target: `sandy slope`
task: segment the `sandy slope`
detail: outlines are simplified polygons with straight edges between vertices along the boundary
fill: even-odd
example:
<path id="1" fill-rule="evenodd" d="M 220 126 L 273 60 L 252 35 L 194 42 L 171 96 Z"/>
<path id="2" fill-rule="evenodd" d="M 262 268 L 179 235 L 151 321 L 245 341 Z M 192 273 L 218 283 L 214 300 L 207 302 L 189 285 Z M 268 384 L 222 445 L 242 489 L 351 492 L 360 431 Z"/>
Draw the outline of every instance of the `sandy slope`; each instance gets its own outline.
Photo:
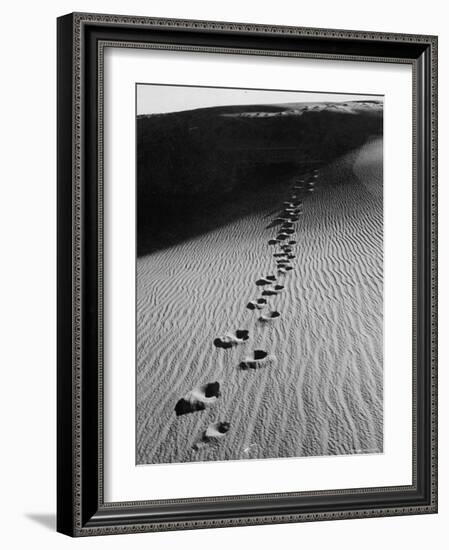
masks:
<path id="1" fill-rule="evenodd" d="M 273 249 L 266 242 L 278 232 L 268 226 L 286 197 L 280 194 L 278 207 L 246 217 L 189 241 L 138 259 L 137 268 L 137 463 L 151 463 L 377 452 L 382 451 L 382 382 L 383 378 L 382 357 L 382 140 L 375 140 L 320 171 L 316 192 L 310 194 L 304 204 L 304 214 L 297 224 L 294 269 L 283 277 L 286 290 L 268 300 L 282 315 L 272 323 L 259 323 L 258 312 L 248 310 L 245 304 L 261 295 L 254 282 L 260 277 L 274 272 Z M 222 395 L 213 406 L 203 411 L 176 417 L 174 408 L 177 401 L 194 387 L 212 381 L 221 381 Z M 276 356 L 276 362 L 262 369 L 242 371 L 237 366 L 254 349 L 263 349 Z M 193 448 L 209 424 L 219 420 L 231 422 L 230 431 L 218 442 Z M 217 349 L 213 344 L 214 338 L 237 329 L 248 329 L 251 333 L 248 341 L 229 350 Z"/>

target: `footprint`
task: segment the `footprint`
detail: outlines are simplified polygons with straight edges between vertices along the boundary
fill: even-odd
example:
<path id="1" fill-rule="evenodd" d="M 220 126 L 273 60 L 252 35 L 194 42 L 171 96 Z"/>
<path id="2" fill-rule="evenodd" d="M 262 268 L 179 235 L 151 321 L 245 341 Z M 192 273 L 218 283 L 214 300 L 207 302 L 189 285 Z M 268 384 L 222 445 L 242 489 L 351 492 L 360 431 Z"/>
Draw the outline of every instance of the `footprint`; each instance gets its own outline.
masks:
<path id="1" fill-rule="evenodd" d="M 258 279 L 255 284 L 258 286 L 262 286 L 272 284 L 272 282 L 276 281 L 276 277 L 273 275 L 269 275 L 264 278 Z"/>
<path id="2" fill-rule="evenodd" d="M 278 244 L 278 241 L 275 239 L 270 239 L 268 242 L 269 245 L 274 245 Z"/>
<path id="3" fill-rule="evenodd" d="M 229 430 L 231 426 L 229 422 L 218 422 L 209 425 L 204 434 L 204 438 L 208 440 L 213 439 L 218 439 L 224 437 Z"/>
<path id="4" fill-rule="evenodd" d="M 194 388 L 176 403 L 175 410 L 176 416 L 179 416 L 203 410 L 208 406 L 213 405 L 220 395 L 221 395 L 219 382 L 212 382 Z"/>
<path id="5" fill-rule="evenodd" d="M 231 334 L 228 334 L 223 337 L 216 338 L 213 343 L 217 348 L 228 349 L 233 347 L 244 342 L 244 341 L 248 340 L 249 336 L 249 330 L 238 330 L 235 332 L 235 336 Z"/>
<path id="6" fill-rule="evenodd" d="M 276 295 L 284 289 L 284 286 L 282 285 L 276 285 L 270 289 L 267 289 L 262 292 L 262 296 L 271 296 Z M 287 269 L 287 268 L 288 267 L 284 268 Z"/>
<path id="7" fill-rule="evenodd" d="M 267 304 L 267 300 L 263 298 L 260 298 L 256 300 L 258 301 L 252 301 L 247 304 L 247 308 L 251 310 L 259 309 L 263 309 L 263 307 Z"/>
<path id="8" fill-rule="evenodd" d="M 285 214 L 291 222 L 291 219 L 294 217 L 299 217 L 302 213 L 302 211 L 298 209 L 293 209 L 285 212 Z"/>
<path id="9" fill-rule="evenodd" d="M 198 441 L 192 446 L 193 450 L 197 451 L 206 446 L 224 437 L 228 432 L 231 426 L 230 422 L 218 421 L 220 422 L 213 423 L 209 425 L 202 435 L 199 441 Z"/>
<path id="10" fill-rule="evenodd" d="M 290 245 L 295 245 L 297 242 L 298 241 L 292 240 L 291 240 L 287 243 Z"/>
<path id="11" fill-rule="evenodd" d="M 266 365 L 275 360 L 274 356 L 268 355 L 267 351 L 259 350 L 254 350 L 253 355 L 247 357 L 239 364 L 239 368 L 243 370 L 260 368 Z"/>
<path id="12" fill-rule="evenodd" d="M 277 311 L 270 311 L 269 313 L 265 315 L 263 314 L 259 317 L 259 321 L 264 322 L 270 322 L 280 317 L 280 313 Z"/>

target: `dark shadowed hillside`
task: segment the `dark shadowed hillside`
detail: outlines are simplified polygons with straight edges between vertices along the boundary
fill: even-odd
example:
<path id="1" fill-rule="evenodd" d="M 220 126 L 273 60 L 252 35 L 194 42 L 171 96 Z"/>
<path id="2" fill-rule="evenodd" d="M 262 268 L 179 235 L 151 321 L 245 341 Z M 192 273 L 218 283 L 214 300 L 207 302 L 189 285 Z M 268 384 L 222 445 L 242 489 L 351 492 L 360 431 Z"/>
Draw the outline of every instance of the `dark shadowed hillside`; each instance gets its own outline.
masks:
<path id="1" fill-rule="evenodd" d="M 255 208 L 266 208 L 279 192 L 279 187 L 309 166 L 326 163 L 361 145 L 371 136 L 382 134 L 383 106 L 379 100 L 342 103 L 326 103 L 226 106 L 155 115 L 142 115 L 137 117 L 138 251 L 140 255 L 208 230 L 210 220 L 216 225 L 246 214 Z"/>

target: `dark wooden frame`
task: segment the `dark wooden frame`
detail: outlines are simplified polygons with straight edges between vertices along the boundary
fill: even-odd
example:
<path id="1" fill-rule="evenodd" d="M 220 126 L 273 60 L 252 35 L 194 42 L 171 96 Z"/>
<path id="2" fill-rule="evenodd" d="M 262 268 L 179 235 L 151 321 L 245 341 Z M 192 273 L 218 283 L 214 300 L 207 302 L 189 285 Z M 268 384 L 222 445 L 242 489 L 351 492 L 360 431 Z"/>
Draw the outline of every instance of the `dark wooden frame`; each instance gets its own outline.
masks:
<path id="1" fill-rule="evenodd" d="M 437 206 L 437 37 L 429 36 L 303 28 L 87 14 L 69 14 L 58 19 L 58 381 L 58 473 L 57 530 L 68 535 L 77 536 L 289 522 L 426 513 L 437 512 L 437 371 L 437 282 L 436 278 L 437 244 L 436 226 Z M 414 143 L 413 147 L 414 227 L 413 292 L 414 317 L 413 322 L 413 482 L 411 486 L 240 496 L 160 501 L 105 503 L 103 499 L 102 459 L 102 367 L 102 54 L 104 45 L 123 47 L 142 47 L 202 51 L 219 51 L 226 55 L 249 53 L 254 55 L 287 56 L 407 63 L 413 66 Z"/>

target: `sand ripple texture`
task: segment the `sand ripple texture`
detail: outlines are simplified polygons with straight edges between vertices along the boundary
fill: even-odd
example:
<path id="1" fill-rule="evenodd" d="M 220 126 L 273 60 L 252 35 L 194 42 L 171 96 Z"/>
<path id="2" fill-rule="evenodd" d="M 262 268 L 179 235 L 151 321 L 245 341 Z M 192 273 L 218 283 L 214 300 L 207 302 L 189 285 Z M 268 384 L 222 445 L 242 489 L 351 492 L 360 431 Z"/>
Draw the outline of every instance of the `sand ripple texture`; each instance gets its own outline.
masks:
<path id="1" fill-rule="evenodd" d="M 285 196 L 279 196 L 279 204 L 183 243 L 137 260 L 137 464 L 329 455 L 383 452 L 383 267 L 382 140 L 374 140 L 321 170 L 316 190 L 304 201 L 303 214 L 296 225 L 294 270 L 278 277 L 285 291 L 269 298 L 269 306 L 282 314 L 274 323 L 258 323 L 259 312 L 247 310 L 246 304 L 261 294 L 255 282 L 259 277 L 276 272 L 272 249 L 266 242 L 276 234 L 276 228 L 266 228 L 281 209 Z M 211 381 L 220 381 L 222 393 L 216 405 L 196 413 L 175 417 L 176 401 L 192 388 Z M 219 421 L 230 421 L 231 429 L 219 444 L 196 448 L 195 443 L 210 423 Z M 263 349 L 276 356 L 277 362 L 262 369 L 239 370 L 239 362 L 255 349 Z M 214 338 L 237 329 L 249 329 L 249 340 L 229 350 L 216 349 L 213 344 Z"/>

